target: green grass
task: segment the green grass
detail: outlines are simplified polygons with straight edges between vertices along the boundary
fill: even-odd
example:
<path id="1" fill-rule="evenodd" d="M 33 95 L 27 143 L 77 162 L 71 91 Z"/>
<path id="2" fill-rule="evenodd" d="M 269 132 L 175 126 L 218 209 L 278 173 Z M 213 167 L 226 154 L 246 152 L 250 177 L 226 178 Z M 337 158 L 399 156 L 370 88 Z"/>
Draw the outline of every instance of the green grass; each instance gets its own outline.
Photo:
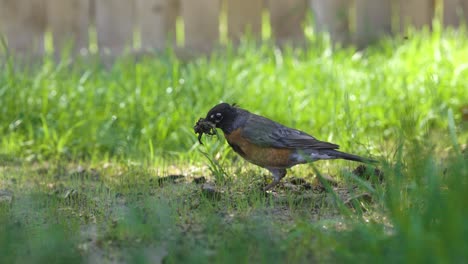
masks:
<path id="1" fill-rule="evenodd" d="M 51 55 L 31 66 L 20 65 L 11 57 L 0 63 L 0 190 L 7 189 L 13 193 L 13 203 L 0 201 L 0 262 L 101 262 L 106 261 L 183 263 L 294 262 L 382 262 L 459 263 L 468 260 L 468 169 L 467 154 L 462 152 L 468 141 L 468 123 L 463 117 L 462 108 L 468 104 L 468 39 L 465 32 L 442 32 L 436 28 L 434 33 L 414 33 L 408 40 L 388 39 L 359 52 L 352 48 L 332 48 L 325 37 L 310 35 L 306 48 L 279 50 L 268 44 L 257 45 L 247 41 L 237 49 L 230 47 L 209 56 L 186 61 L 178 59 L 171 50 L 145 57 L 123 56 L 110 65 L 93 58 L 55 63 Z M 344 151 L 377 158 L 385 176 L 383 182 L 372 176 L 367 180 L 349 173 L 358 164 L 342 161 L 320 162 L 293 168 L 288 175 L 304 178 L 317 188 L 321 175 L 331 175 L 340 181 L 338 187 L 326 186 L 329 192 L 283 187 L 266 197 L 260 190 L 266 172 L 239 159 L 229 148 L 222 137 L 204 138 L 205 146 L 200 146 L 193 131 L 193 124 L 214 105 L 222 101 L 231 102 L 290 126 L 309 132 L 318 138 L 339 144 Z M 206 176 L 222 193 L 212 196 L 190 180 L 198 176 Z M 184 174 L 189 181 L 159 183 L 157 179 L 172 174 Z"/>

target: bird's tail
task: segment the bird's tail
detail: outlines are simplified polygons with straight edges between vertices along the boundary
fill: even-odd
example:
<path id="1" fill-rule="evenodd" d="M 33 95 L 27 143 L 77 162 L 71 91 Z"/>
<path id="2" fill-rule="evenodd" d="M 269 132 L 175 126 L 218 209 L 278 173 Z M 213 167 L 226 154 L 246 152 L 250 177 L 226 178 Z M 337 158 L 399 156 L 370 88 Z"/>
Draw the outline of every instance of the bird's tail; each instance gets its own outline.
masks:
<path id="1" fill-rule="evenodd" d="M 366 158 L 356 155 L 338 151 L 336 150 L 325 150 L 327 151 L 322 151 L 326 154 L 333 157 L 340 159 L 342 159 L 354 161 L 365 163 L 377 163 L 377 160 Z"/>

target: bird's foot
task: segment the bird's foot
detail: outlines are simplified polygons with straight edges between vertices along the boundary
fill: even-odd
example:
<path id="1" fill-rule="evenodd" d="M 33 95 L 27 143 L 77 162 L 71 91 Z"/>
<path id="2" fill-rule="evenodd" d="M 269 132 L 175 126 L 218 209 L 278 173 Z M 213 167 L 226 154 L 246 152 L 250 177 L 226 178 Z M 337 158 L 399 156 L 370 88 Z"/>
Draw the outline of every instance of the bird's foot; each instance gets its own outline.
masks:
<path id="1" fill-rule="evenodd" d="M 276 186 L 279 182 L 279 180 L 273 180 L 272 182 L 265 187 L 264 186 L 263 191 L 265 191 L 265 192 L 271 189 Z"/>

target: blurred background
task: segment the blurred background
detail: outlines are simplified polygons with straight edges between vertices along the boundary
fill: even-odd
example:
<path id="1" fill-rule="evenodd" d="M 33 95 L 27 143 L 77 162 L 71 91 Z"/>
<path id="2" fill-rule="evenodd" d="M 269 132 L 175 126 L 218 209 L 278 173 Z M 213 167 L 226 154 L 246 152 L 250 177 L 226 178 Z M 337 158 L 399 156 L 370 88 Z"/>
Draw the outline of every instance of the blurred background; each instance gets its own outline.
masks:
<path id="1" fill-rule="evenodd" d="M 121 53 L 126 50 L 155 50 L 175 46 L 198 52 L 208 52 L 228 42 L 237 42 L 246 34 L 257 40 L 273 38 L 277 43 L 304 43 L 304 24 L 314 24 L 313 31 L 325 31 L 329 33 L 332 40 L 344 44 L 355 44 L 359 47 L 364 47 L 382 36 L 401 33 L 405 34 L 409 26 L 418 29 L 431 29 L 433 19 L 438 16 L 444 27 L 451 26 L 457 27 L 467 21 L 468 1 L 464 0 L 272 0 L 0 0 L 0 33 L 5 35 L 10 50 L 20 53 L 29 53 L 42 54 L 45 49 L 54 50 L 58 53 L 66 46 L 73 46 L 73 52 L 85 54 L 89 51 L 104 53 Z M 47 41 L 47 36 L 54 40 Z"/>

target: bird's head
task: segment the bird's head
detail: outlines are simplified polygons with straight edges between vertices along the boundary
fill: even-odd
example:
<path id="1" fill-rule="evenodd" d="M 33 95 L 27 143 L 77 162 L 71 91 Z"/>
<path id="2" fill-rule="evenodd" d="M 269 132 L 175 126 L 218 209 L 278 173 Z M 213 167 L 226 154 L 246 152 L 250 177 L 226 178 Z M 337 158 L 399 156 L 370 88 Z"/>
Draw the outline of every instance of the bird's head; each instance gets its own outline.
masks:
<path id="1" fill-rule="evenodd" d="M 224 132 L 234 120 L 236 118 L 237 112 L 236 107 L 227 103 L 222 103 L 215 106 L 210 110 L 209 111 L 205 119 L 207 121 L 213 124 L 216 128 L 221 128 Z"/>

